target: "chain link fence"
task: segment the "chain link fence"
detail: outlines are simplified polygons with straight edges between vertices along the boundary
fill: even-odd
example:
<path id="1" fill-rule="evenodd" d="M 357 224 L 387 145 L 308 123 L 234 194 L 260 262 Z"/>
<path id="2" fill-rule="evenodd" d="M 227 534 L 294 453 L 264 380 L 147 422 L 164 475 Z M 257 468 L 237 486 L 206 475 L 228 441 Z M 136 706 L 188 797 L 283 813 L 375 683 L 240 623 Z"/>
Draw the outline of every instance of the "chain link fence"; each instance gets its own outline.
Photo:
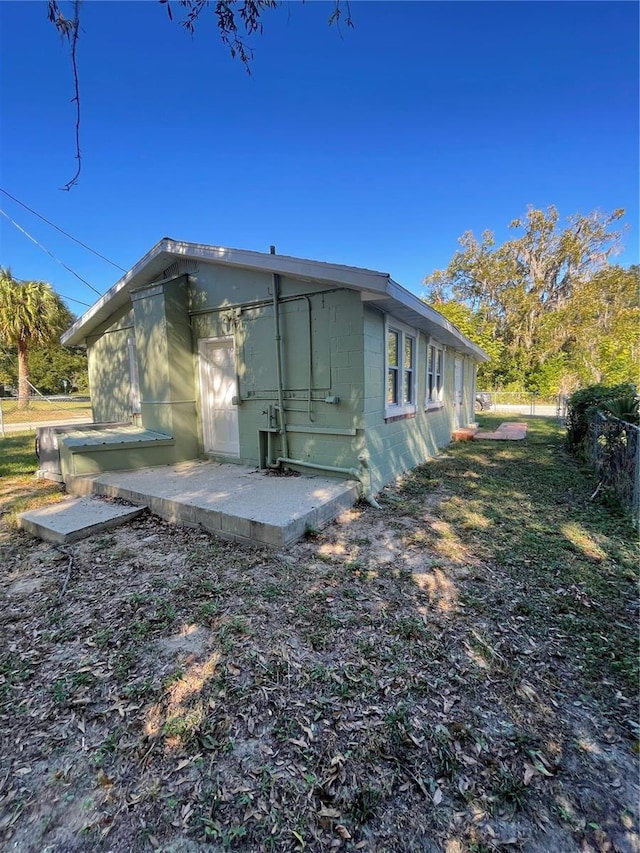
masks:
<path id="1" fill-rule="evenodd" d="M 483 396 L 487 398 L 479 405 L 480 401 L 476 400 L 476 411 L 490 411 L 507 415 L 540 416 L 551 416 L 564 417 L 566 406 L 566 398 L 552 396 L 544 397 L 535 393 L 524 391 L 506 391 L 498 389 L 493 389 L 486 392 L 479 392 L 478 396 Z M 561 399 L 565 402 L 561 405 Z"/>
<path id="2" fill-rule="evenodd" d="M 640 427 L 609 415 L 597 412 L 590 421 L 586 451 L 597 472 L 599 484 L 595 494 L 602 489 L 607 490 L 615 495 L 623 506 L 630 512 L 634 524 L 640 525 Z"/>
<path id="3" fill-rule="evenodd" d="M 57 421 L 63 422 L 67 421 L 72 422 L 77 419 L 83 421 L 90 419 L 92 414 L 90 397 L 77 395 L 71 396 L 55 396 L 31 395 L 26 408 L 21 408 L 17 397 L 0 397 L 0 436 L 4 436 L 8 432 L 15 432 L 21 429 L 28 430 L 33 430 L 40 424 Z"/>

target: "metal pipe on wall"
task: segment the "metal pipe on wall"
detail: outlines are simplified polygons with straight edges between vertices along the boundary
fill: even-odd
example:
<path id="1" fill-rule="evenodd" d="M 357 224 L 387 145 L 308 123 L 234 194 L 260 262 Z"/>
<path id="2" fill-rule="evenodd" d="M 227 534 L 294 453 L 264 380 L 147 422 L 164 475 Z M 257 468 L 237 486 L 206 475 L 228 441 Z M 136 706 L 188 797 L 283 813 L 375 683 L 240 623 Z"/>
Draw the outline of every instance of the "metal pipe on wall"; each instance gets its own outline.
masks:
<path id="1" fill-rule="evenodd" d="M 286 422 L 284 406 L 283 376 L 282 365 L 282 353 L 280 324 L 279 301 L 280 278 L 279 274 L 273 273 L 273 302 L 275 334 L 276 356 L 277 384 L 279 423 L 282 455 L 288 457 L 288 442 L 286 428 Z"/>
<path id="2" fill-rule="evenodd" d="M 362 490 L 361 496 L 372 506 L 378 509 L 383 509 L 376 500 L 372 492 L 371 483 L 370 470 L 368 473 L 368 484 L 365 480 L 365 475 L 357 469 L 319 464 L 290 458 L 278 457 L 274 464 L 268 464 L 268 467 L 279 468 L 282 464 L 287 465 L 293 465 L 323 471 L 330 473 L 338 473 L 348 475 L 359 482 Z M 362 467 L 366 469 L 369 467 L 363 457 L 359 457 Z"/>
<path id="3" fill-rule="evenodd" d="M 289 457 L 284 397 L 282 361 L 282 340 L 280 326 L 279 299 L 280 293 L 280 275 L 273 273 L 273 299 L 276 357 L 279 433 L 281 437 L 281 448 L 282 454 L 272 461 L 271 429 L 267 431 L 267 452 L 266 467 L 274 469 L 280 468 L 284 465 L 290 465 L 333 473 L 344 474 L 359 481 L 363 498 L 373 507 L 381 509 L 373 494 L 370 472 L 367 457 L 363 453 L 358 457 L 362 470 L 310 462 Z M 308 306 L 309 376 L 308 401 L 308 420 L 313 421 L 311 408 L 312 396 L 312 308 L 309 295 L 304 295 Z M 271 421 L 271 407 L 269 407 L 269 418 Z"/>
<path id="4" fill-rule="evenodd" d="M 312 309 L 310 296 L 305 295 L 308 309 L 308 343 L 309 347 L 308 352 L 308 417 L 310 422 L 313 422 L 312 407 L 312 393 L 313 371 L 313 350 L 312 327 Z"/>

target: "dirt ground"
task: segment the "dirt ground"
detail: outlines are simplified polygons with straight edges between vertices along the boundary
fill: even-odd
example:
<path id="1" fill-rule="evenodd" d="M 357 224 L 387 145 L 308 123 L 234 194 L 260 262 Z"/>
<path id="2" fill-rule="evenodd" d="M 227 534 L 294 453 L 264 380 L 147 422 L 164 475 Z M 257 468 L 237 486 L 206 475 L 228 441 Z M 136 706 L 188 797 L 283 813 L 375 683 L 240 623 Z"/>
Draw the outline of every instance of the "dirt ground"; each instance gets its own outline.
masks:
<path id="1" fill-rule="evenodd" d="M 534 625 L 523 604 L 527 595 L 501 567 L 453 539 L 439 508 L 450 495 L 442 485 L 410 501 L 400 486 L 384 490 L 381 510 L 356 506 L 324 530 L 277 554 L 215 539 L 203 531 L 172 526 L 150 516 L 71 546 L 55 547 L 7 530 L 1 531 L 0 836 L 4 851 L 51 853 L 168 851 L 424 851 L 428 853 L 482 853 L 488 851 L 638 853 L 638 762 L 634 727 L 637 699 L 613 687 L 606 700 L 586 693 L 558 622 Z"/>

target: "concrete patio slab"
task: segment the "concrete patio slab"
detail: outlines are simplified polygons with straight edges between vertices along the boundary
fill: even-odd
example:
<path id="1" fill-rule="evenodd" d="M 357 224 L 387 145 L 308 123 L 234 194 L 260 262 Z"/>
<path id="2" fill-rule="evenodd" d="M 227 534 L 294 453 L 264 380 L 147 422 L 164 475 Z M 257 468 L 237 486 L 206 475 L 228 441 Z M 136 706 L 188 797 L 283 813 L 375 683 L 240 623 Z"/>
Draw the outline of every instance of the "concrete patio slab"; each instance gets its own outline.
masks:
<path id="1" fill-rule="evenodd" d="M 68 498 L 58 503 L 22 513 L 18 517 L 18 526 L 29 534 L 57 544 L 66 544 L 114 527 L 131 520 L 143 513 L 146 507 L 132 506 L 124 506 L 91 497 Z"/>
<path id="2" fill-rule="evenodd" d="M 207 461 L 100 474 L 84 477 L 74 477 L 66 486 L 75 495 L 97 494 L 115 497 L 148 507 L 150 511 L 168 521 L 201 526 L 214 533 L 229 539 L 279 548 L 296 541 L 309 529 L 319 529 L 356 502 L 359 496 L 359 483 L 323 477 L 293 476 L 279 476 L 245 466 Z"/>

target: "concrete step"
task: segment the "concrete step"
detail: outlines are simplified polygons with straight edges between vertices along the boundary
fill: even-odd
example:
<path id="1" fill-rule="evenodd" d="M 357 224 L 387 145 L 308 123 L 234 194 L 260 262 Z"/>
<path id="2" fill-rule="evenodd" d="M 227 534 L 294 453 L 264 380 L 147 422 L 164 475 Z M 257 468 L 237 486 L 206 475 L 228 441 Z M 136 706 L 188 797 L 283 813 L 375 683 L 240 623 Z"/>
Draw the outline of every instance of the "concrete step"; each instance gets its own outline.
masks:
<path id="1" fill-rule="evenodd" d="M 356 481 L 304 476 L 269 476 L 263 471 L 241 465 L 203 461 L 70 478 L 66 486 L 73 495 L 97 494 L 144 505 L 153 513 L 170 522 L 202 527 L 219 536 L 236 541 L 278 548 L 288 545 L 305 535 L 308 530 L 321 528 L 358 500 L 359 485 Z"/>
<path id="2" fill-rule="evenodd" d="M 146 510 L 146 506 L 126 506 L 95 497 L 71 498 L 23 513 L 18 516 L 18 526 L 26 532 L 47 541 L 58 544 L 67 544 L 122 524 L 138 516 Z"/>
<path id="3" fill-rule="evenodd" d="M 476 427 L 461 427 L 453 431 L 452 435 L 452 439 L 454 442 L 461 441 L 469 441 L 473 440 L 478 428 Z"/>

